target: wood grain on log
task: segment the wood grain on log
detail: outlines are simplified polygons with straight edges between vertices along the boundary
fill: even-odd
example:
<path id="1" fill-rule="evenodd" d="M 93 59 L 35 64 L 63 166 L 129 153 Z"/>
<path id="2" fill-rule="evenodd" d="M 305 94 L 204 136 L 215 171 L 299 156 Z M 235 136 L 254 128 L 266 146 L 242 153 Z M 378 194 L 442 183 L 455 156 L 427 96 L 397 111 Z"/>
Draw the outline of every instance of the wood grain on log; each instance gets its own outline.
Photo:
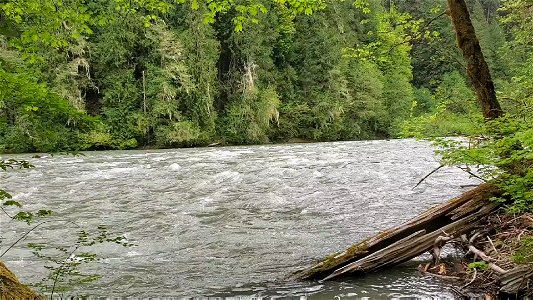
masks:
<path id="1" fill-rule="evenodd" d="M 533 267 L 530 265 L 524 265 L 512 269 L 507 272 L 500 277 L 501 287 L 500 291 L 510 294 L 516 294 L 528 286 L 530 286 L 533 281 Z"/>
<path id="2" fill-rule="evenodd" d="M 488 201 L 492 197 L 500 195 L 499 189 L 488 183 L 479 186 L 445 203 L 430 209 L 420 215 L 416 218 L 400 226 L 381 233 L 354 245 L 342 252 L 323 259 L 317 264 L 293 274 L 291 278 L 302 279 L 331 279 L 341 276 L 367 273 L 407 261 L 433 248 L 438 237 L 444 235 L 456 237 L 476 227 L 482 219 L 497 208 L 498 204 Z"/>

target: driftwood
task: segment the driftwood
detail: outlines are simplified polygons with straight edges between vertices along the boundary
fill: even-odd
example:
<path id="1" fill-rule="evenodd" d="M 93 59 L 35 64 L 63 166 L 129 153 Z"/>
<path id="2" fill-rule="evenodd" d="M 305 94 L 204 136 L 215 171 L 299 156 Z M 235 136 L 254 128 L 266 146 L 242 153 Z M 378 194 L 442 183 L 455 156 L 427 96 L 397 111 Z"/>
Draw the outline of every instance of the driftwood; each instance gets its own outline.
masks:
<path id="1" fill-rule="evenodd" d="M 520 266 L 512 269 L 507 272 L 500 277 L 500 281 L 501 285 L 500 291 L 506 293 L 511 294 L 515 294 L 527 287 L 530 287 L 533 282 L 533 269 L 529 266 Z"/>
<path id="2" fill-rule="evenodd" d="M 499 274 L 505 274 L 509 271 L 502 269 L 502 268 L 495 264 L 495 259 L 488 256 L 482 251 L 476 248 L 473 244 L 474 237 L 471 238 L 469 242 L 465 234 L 464 234 L 460 236 L 464 243 L 468 245 L 468 250 L 476 256 L 474 257 L 478 257 L 480 258 L 487 263 L 488 263 L 488 267 L 495 272 Z"/>
<path id="3" fill-rule="evenodd" d="M 443 204 L 428 210 L 416 218 L 398 227 L 391 229 L 354 245 L 342 252 L 325 258 L 315 265 L 295 273 L 291 277 L 297 279 L 316 279 L 327 280 L 347 275 L 356 275 L 371 272 L 405 262 L 428 251 L 434 250 L 434 254 L 438 254 L 438 249 L 444 241 L 459 237 L 477 227 L 484 218 L 498 207 L 497 203 L 488 201 L 491 197 L 500 196 L 499 190 L 492 185 L 485 183 Z"/>

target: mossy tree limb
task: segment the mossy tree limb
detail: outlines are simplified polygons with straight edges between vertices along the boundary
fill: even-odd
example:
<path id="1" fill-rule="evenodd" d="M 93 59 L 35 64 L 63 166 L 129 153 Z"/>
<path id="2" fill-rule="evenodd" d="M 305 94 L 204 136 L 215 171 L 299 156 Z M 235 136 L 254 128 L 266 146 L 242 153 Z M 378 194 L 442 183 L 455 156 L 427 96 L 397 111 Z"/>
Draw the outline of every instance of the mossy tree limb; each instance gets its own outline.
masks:
<path id="1" fill-rule="evenodd" d="M 462 52 L 467 65 L 467 74 L 473 84 L 476 94 L 478 102 L 482 108 L 483 116 L 488 120 L 497 118 L 503 115 L 503 111 L 497 99 L 494 84 L 487 64 L 474 29 L 465 0 L 448 0 L 449 14 L 451 18 L 456 34 L 457 43 Z"/>

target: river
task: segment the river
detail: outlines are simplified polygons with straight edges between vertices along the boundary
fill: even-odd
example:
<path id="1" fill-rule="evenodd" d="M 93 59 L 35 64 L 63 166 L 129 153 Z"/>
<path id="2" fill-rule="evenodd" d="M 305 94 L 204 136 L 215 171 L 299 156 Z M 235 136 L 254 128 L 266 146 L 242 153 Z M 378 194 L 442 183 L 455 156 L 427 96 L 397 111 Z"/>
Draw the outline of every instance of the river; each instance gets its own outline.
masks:
<path id="1" fill-rule="evenodd" d="M 453 299 L 453 294 L 446 283 L 418 274 L 416 261 L 362 278 L 331 282 L 284 282 L 284 277 L 326 255 L 342 250 L 357 241 L 405 221 L 426 209 L 461 193 L 465 185 L 478 183 L 466 174 L 455 168 L 441 169 L 413 190 L 417 182 L 439 164 L 430 143 L 408 140 L 373 141 L 136 151 L 85 152 L 83 156 L 44 156 L 40 158 L 23 155 L 9 156 L 31 161 L 36 168 L 25 170 L 14 170 L 0 174 L 1 186 L 12 193 L 29 210 L 52 209 L 57 220 L 68 219 L 87 229 L 105 224 L 113 232 L 123 234 L 136 246 L 126 248 L 112 244 L 102 244 L 92 248 L 102 259 L 87 266 L 83 270 L 103 275 L 99 281 L 74 289 L 73 294 L 104 297 L 220 297 L 228 299 L 257 299 L 264 296 L 292 299 L 373 299 L 413 297 L 424 299 L 435 297 Z M 77 227 L 58 221 L 45 224 L 29 234 L 25 241 L 12 249 L 2 259 L 25 282 L 37 282 L 47 275 L 42 263 L 23 246 L 29 242 L 45 242 L 58 245 L 74 243 Z M 30 227 L 1 217 L 2 250 Z"/>

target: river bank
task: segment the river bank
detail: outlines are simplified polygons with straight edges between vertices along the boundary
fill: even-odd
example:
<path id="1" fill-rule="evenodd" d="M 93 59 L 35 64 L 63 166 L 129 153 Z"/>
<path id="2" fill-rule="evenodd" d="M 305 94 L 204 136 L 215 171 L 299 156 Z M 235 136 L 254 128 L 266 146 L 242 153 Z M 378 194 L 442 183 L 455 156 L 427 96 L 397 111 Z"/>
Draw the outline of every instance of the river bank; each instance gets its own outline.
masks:
<path id="1" fill-rule="evenodd" d="M 532 250 L 533 242 L 533 213 L 524 213 L 516 215 L 508 212 L 503 208 L 501 208 L 485 218 L 481 225 L 472 232 L 467 239 L 466 235 L 459 239 L 452 242 L 452 247 L 460 253 L 444 259 L 436 266 L 430 263 L 419 265 L 419 271 L 430 273 L 440 278 L 451 280 L 457 285 L 455 291 L 460 295 L 466 297 L 483 294 L 493 298 L 505 299 L 531 296 L 533 292 L 533 254 Z"/>
<path id="2" fill-rule="evenodd" d="M 463 297 L 471 291 L 501 297 L 505 295 L 522 296 L 532 294 L 530 284 L 533 280 L 533 237 L 530 232 L 533 227 L 533 217 L 528 213 L 511 215 L 508 207 L 503 202 L 495 202 L 495 198 L 505 196 L 497 186 L 485 183 L 461 195 L 428 210 L 407 222 L 379 233 L 369 238 L 359 241 L 343 251 L 334 253 L 291 275 L 295 280 L 312 280 L 329 281 L 349 277 L 358 277 L 378 271 L 383 271 L 427 253 L 431 253 L 432 261 L 419 266 L 420 271 L 427 274 L 433 274 L 439 278 L 455 280 L 461 286 L 453 290 Z M 447 259 L 443 259 L 443 248 L 449 246 L 456 252 Z M 512 203 L 513 199 L 509 199 L 506 203 Z"/>
<path id="3" fill-rule="evenodd" d="M 418 270 L 427 277 L 435 277 L 437 281 L 449 282 L 452 294 L 459 298 L 463 297 L 468 299 L 482 296 L 486 299 L 504 299 L 531 296 L 533 291 L 531 285 L 533 271 L 530 264 L 532 253 L 526 246 L 531 245 L 531 239 L 533 232 L 533 214 L 511 215 L 503 209 L 499 210 L 487 217 L 480 231 L 475 232 L 473 237 L 467 242 L 458 240 L 450 244 L 456 254 L 443 257 L 439 264 L 434 265 L 430 262 L 419 263 Z M 42 299 L 42 297 L 21 283 L 13 273 L 0 261 L 0 299 Z M 384 276 L 388 273 L 401 271 L 407 268 L 414 269 L 417 260 L 396 267 L 369 275 L 370 278 Z M 355 278 L 343 278 L 348 284 L 344 284 L 343 289 L 349 290 L 349 282 L 353 282 L 356 285 L 364 285 L 369 278 Z M 312 295 L 316 287 L 303 285 L 296 289 L 303 295 Z M 509 280 L 509 270 L 521 269 L 525 270 L 518 276 L 513 276 L 514 280 Z M 476 256 L 467 249 L 469 245 L 480 251 Z M 247 287 L 241 287 L 242 299 L 246 299 Z M 338 295 L 321 293 L 322 297 L 334 297 Z M 375 292 L 366 295 L 372 297 L 382 297 Z M 219 292 L 218 295 L 224 297 L 225 292 Z"/>

